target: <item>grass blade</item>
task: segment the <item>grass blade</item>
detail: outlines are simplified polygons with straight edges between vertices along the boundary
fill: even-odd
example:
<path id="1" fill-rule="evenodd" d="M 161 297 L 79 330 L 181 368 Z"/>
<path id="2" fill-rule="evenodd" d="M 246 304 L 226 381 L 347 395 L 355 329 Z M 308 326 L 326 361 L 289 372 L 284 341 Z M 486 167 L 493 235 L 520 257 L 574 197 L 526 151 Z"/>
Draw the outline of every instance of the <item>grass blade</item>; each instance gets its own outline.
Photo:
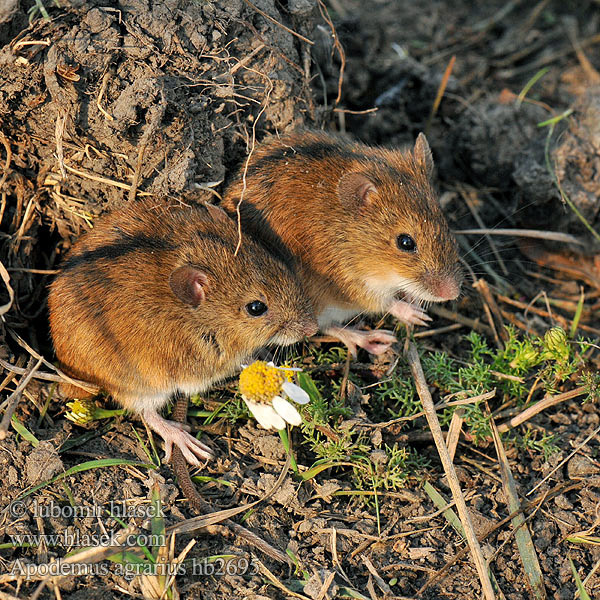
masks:
<path id="1" fill-rule="evenodd" d="M 125 459 L 119 459 L 109 458 L 107 459 L 100 459 L 79 464 L 56 476 L 42 483 L 37 485 L 21 494 L 16 500 L 21 500 L 26 497 L 45 487 L 72 475 L 92 469 L 116 466 L 131 466 L 144 467 L 154 469 L 158 468 L 154 465 Z"/>
<path id="2" fill-rule="evenodd" d="M 580 577 L 579 576 L 573 562 L 569 556 L 569 561 L 574 579 L 575 579 L 576 584 L 581 600 L 592 600 L 584 587 Z"/>
<path id="3" fill-rule="evenodd" d="M 532 598 L 543 600 L 547 597 L 542 574 L 535 548 L 523 513 L 519 511 L 512 520 L 517 546 L 521 560 L 532 594 Z M 516 484 L 510 470 L 509 463 L 496 426 L 491 420 L 492 433 L 497 452 L 504 491 L 508 501 L 509 511 L 512 513 L 521 509 Z"/>
<path id="4" fill-rule="evenodd" d="M 583 310 L 585 297 L 583 286 L 579 289 L 581 290 L 580 297 L 578 301 L 576 309 L 571 326 L 569 334 L 572 340 L 575 336 Z"/>
<path id="5" fill-rule="evenodd" d="M 29 431 L 18 419 L 15 415 L 13 415 L 11 421 L 12 426 L 19 435 L 24 439 L 29 442 L 35 447 L 39 446 L 39 441 L 34 434 Z"/>
<path id="6" fill-rule="evenodd" d="M 424 486 L 424 490 L 429 496 L 432 501 L 437 508 L 443 511 L 444 516 L 452 526 L 461 536 L 465 537 L 465 533 L 460 520 L 453 509 L 448 507 L 448 503 L 445 499 L 429 482 L 425 482 Z"/>

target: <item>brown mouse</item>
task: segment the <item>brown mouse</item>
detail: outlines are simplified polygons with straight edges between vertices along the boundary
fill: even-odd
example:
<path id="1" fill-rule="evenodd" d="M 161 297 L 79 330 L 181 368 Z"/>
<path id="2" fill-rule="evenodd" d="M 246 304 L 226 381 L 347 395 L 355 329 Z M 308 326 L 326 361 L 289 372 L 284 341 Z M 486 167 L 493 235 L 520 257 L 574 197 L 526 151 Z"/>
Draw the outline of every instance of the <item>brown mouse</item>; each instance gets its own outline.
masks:
<path id="1" fill-rule="evenodd" d="M 142 416 L 150 427 L 164 439 L 168 461 L 174 444 L 180 448 L 187 461 L 194 464 L 211 456 L 211 450 L 183 429 L 181 424 L 165 420 L 159 413 L 174 392 L 203 392 L 215 382 L 232 374 L 254 351 L 270 343 L 286 345 L 318 331 L 314 313 L 292 271 L 245 235 L 236 256 L 238 234 L 236 225 L 220 208 L 206 204 L 194 207 L 168 206 L 162 201 L 149 199 L 133 202 L 98 219 L 93 229 L 81 237 L 70 251 L 49 291 L 50 329 L 57 357 L 66 374 L 98 386 L 129 410 Z M 76 386 L 67 386 L 67 394 L 81 397 L 87 394 Z"/>
<path id="2" fill-rule="evenodd" d="M 459 295 L 462 279 L 457 246 L 442 212 L 432 185 L 433 159 L 425 136 L 420 133 L 413 149 L 403 151 L 371 147 L 323 132 L 300 131 L 269 139 L 255 150 L 225 194 L 223 206 L 234 217 L 239 206 L 243 231 L 260 238 L 267 247 L 294 262 L 298 273 L 314 308 L 321 330 L 342 340 L 354 354 L 358 345 L 377 355 L 384 351 L 396 340 L 391 331 L 364 331 L 340 325 L 362 313 L 390 313 L 406 324 L 423 324 L 430 319 L 420 306 L 424 304 L 455 299 Z"/>

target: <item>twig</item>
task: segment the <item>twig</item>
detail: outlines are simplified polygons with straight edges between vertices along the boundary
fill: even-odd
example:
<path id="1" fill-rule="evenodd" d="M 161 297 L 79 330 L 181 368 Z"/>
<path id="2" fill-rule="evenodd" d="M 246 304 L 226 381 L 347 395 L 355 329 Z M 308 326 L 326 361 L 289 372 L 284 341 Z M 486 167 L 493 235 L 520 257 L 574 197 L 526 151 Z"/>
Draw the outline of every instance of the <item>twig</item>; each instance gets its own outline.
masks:
<path id="1" fill-rule="evenodd" d="M 549 501 L 555 497 L 577 489 L 583 485 L 582 481 L 574 484 L 570 483 L 557 486 L 549 492 L 544 493 L 534 500 L 528 502 L 524 502 L 520 509 L 510 514 L 499 521 L 478 538 L 481 543 L 495 532 L 502 528 L 518 514 L 532 508 L 538 509 L 544 501 Z M 465 547 L 454 555 L 442 568 L 437 570 L 417 592 L 416 597 L 421 598 L 426 590 L 443 576 L 457 561 L 462 559 L 467 553 L 469 548 Z M 529 520 L 533 515 L 530 515 L 526 518 Z"/>
<path id="2" fill-rule="evenodd" d="M 464 408 L 458 408 L 453 414 L 446 439 L 446 443 L 451 461 L 454 460 L 456 449 L 459 441 L 460 435 L 464 421 Z"/>
<path id="3" fill-rule="evenodd" d="M 357 115 L 373 113 L 378 111 L 379 110 L 378 106 L 373 108 L 361 110 L 354 110 L 338 108 L 334 108 L 333 111 L 335 112 L 347 114 L 352 114 Z"/>
<path id="4" fill-rule="evenodd" d="M 64 382 L 67 380 L 60 375 L 44 372 L 36 372 L 33 379 L 55 382 Z M 7 370 L 7 371 L 16 375 L 22 375 L 27 373 L 27 369 L 12 364 L 0 359 L 0 365 Z M 72 382 L 77 380 L 69 380 Z M 81 384 L 86 383 L 84 382 L 80 382 Z"/>
<path id="5" fill-rule="evenodd" d="M 8 139 L 4 133 L 0 131 L 0 141 L 4 145 L 6 152 L 6 157 L 4 166 L 3 170 L 4 170 L 2 177 L 0 181 L 0 189 L 2 188 L 7 179 L 12 158 L 12 152 L 10 143 Z"/>
<path id="6" fill-rule="evenodd" d="M 471 29 L 476 32 L 484 32 L 490 29 L 499 22 L 502 22 L 511 11 L 520 4 L 520 0 L 511 0 L 510 2 L 504 3 L 500 9 L 490 17 L 486 18 L 471 25 Z"/>
<path id="7" fill-rule="evenodd" d="M 93 173 L 90 173 L 73 168 L 65 164 L 65 169 L 75 174 L 88 179 L 102 183 L 108 184 L 125 190 L 130 190 L 132 186 L 128 184 L 108 178 L 97 175 Z M 140 195 L 152 195 L 148 192 L 140 192 Z"/>
<path id="8" fill-rule="evenodd" d="M 435 410 L 434 406 L 415 345 L 411 342 L 408 348 L 407 357 L 419 396 L 425 412 L 427 420 L 448 480 L 452 493 L 480 580 L 484 597 L 488 600 L 494 600 L 495 596 L 489 575 L 487 565 L 478 542 L 460 486 Z"/>
<path id="9" fill-rule="evenodd" d="M 66 114 L 61 114 L 56 118 L 55 128 L 56 156 L 61 174 L 62 180 L 66 180 L 66 174 L 64 160 L 63 139 L 67 116 Z"/>
<path id="10" fill-rule="evenodd" d="M 486 230 L 485 225 L 478 212 L 471 196 L 476 196 L 477 192 L 472 188 L 465 185 L 460 185 L 459 188 L 461 195 L 470 212 L 480 227 L 482 232 Z M 493 241 L 487 233 L 481 233 L 485 236 L 490 247 L 505 276 L 508 276 L 509 272 Z"/>
<path id="11" fill-rule="evenodd" d="M 480 279 L 472 285 L 480 294 L 484 301 L 485 306 L 489 308 L 490 313 L 489 317 L 490 325 L 493 331 L 495 337 L 499 336 L 504 341 L 508 341 L 508 334 L 504 326 L 500 310 L 485 279 Z M 498 338 L 497 343 L 500 349 L 502 349 L 502 344 Z"/>
<path id="12" fill-rule="evenodd" d="M 509 323 L 527 333 L 528 334 L 532 333 L 538 336 L 542 335 L 541 334 L 538 328 L 534 327 L 532 323 L 526 324 L 521 321 L 512 313 L 501 309 L 501 313 L 504 319 L 506 319 Z M 546 324 L 545 329 L 549 327 Z"/>
<path id="13" fill-rule="evenodd" d="M 573 390 L 559 394 L 555 396 L 547 396 L 506 422 L 498 426 L 498 432 L 503 433 L 527 421 L 544 410 L 560 403 L 582 395 L 589 391 L 584 385 Z"/>
<path id="14" fill-rule="evenodd" d="M 29 372 L 24 376 L 15 390 L 7 400 L 7 407 L 0 425 L 0 440 L 4 440 L 8 434 L 8 429 L 14 412 L 20 400 L 23 391 L 28 384 L 39 367 L 42 363 L 41 357 L 34 366 L 32 358 L 30 362 L 30 365 L 27 370 Z"/>
<path id="15" fill-rule="evenodd" d="M 163 94 L 161 91 L 161 103 L 152 107 L 144 132 L 140 141 L 134 175 L 128 196 L 128 202 L 134 202 L 140 179 L 144 154 L 147 146 L 151 138 L 155 132 L 164 115 L 166 108 L 166 102 Z"/>
<path id="16" fill-rule="evenodd" d="M 558 470 L 567 462 L 592 439 L 600 432 L 600 425 L 580 444 L 566 457 L 554 468 L 537 484 L 525 495 L 530 495 Z"/>
<path id="17" fill-rule="evenodd" d="M 21 40 L 14 45 L 12 49 L 13 53 L 17 53 L 22 47 L 36 45 L 40 45 L 48 47 L 52 43 L 48 40 Z"/>
<path id="18" fill-rule="evenodd" d="M 52 275 L 60 273 L 62 271 L 59 269 L 44 269 L 26 268 L 14 267 L 10 267 L 6 270 L 9 272 L 21 272 L 35 274 Z"/>
<path id="19" fill-rule="evenodd" d="M 336 99 L 334 103 L 336 106 L 341 101 L 342 87 L 346 62 L 345 53 L 343 48 L 339 40 L 337 33 L 323 0 L 318 0 L 319 10 L 322 17 L 331 29 L 332 35 L 334 42 L 334 47 L 338 52 L 340 59 L 340 71 L 338 79 L 338 91 Z"/>
<path id="20" fill-rule="evenodd" d="M 597 85 L 600 83 L 600 74 L 594 67 L 585 54 L 579 41 L 579 34 L 577 30 L 577 22 L 575 18 L 571 19 L 563 19 L 563 23 L 565 27 L 567 34 L 582 68 L 585 72 L 590 84 Z"/>
<path id="21" fill-rule="evenodd" d="M 371 561 L 368 557 L 363 555 L 362 558 L 363 562 L 371 574 L 374 578 L 376 582 L 383 592 L 387 595 L 392 595 L 393 593 L 391 589 L 385 582 L 379 574 Z"/>
<path id="22" fill-rule="evenodd" d="M 17 373 L 9 371 L 2 382 L 0 384 L 0 392 L 5 389 L 8 384 L 14 379 Z M 22 366 L 25 362 L 25 358 L 22 354 L 17 360 L 18 366 Z M 3 404 L 0 404 L 0 408 L 1 408 Z"/>
<path id="23" fill-rule="evenodd" d="M 482 228 L 478 229 L 452 230 L 455 235 L 493 235 L 508 236 L 532 238 L 576 244 L 584 246 L 586 245 L 582 240 L 572 235 L 559 232 L 537 230 L 523 229 L 492 229 Z"/>
<path id="24" fill-rule="evenodd" d="M 434 336 L 439 334 L 446 333 L 462 328 L 465 325 L 461 323 L 455 323 L 453 324 L 433 329 L 414 333 L 413 336 L 416 340 L 417 339 Z"/>
<path id="25" fill-rule="evenodd" d="M 486 324 L 481 323 L 479 319 L 474 320 L 464 316 L 457 312 L 448 310 L 444 307 L 435 305 L 431 305 L 428 309 L 428 311 L 439 317 L 454 321 L 475 330 L 485 334 L 489 335 L 493 332 Z"/>
<path id="26" fill-rule="evenodd" d="M 2 262 L 0 262 L 0 275 L 5 285 L 9 295 L 9 301 L 5 304 L 0 307 L 0 318 L 9 311 L 14 301 L 14 291 L 10 283 L 10 276 L 7 271 Z"/>
<path id="27" fill-rule="evenodd" d="M 259 8 L 255 5 L 249 0 L 244 0 L 244 2 L 266 19 L 298 38 L 307 43 L 314 46 L 314 42 L 305 37 L 289 28 L 278 21 Z"/>
<path id="28" fill-rule="evenodd" d="M 330 572 L 323 582 L 320 590 L 314 600 L 322 600 L 325 598 L 329 599 L 331 597 L 328 593 L 330 587 L 335 577 L 335 571 Z"/>
<path id="29" fill-rule="evenodd" d="M 425 135 L 429 135 L 431 124 L 436 114 L 444 94 L 451 73 L 457 56 L 452 55 L 445 70 L 441 81 L 431 110 L 425 126 Z"/>
<path id="30" fill-rule="evenodd" d="M 96 100 L 96 104 L 98 109 L 109 121 L 113 121 L 114 117 L 105 110 L 101 105 L 102 99 L 106 90 L 109 79 L 112 72 L 112 68 L 104 73 L 102 80 L 100 89 Z"/>
<path id="31" fill-rule="evenodd" d="M 557 322 L 568 332 L 568 324 L 565 318 L 558 314 L 554 315 L 542 309 L 537 308 L 528 304 L 522 302 L 500 294 L 497 295 L 498 300 L 515 307 L 524 310 L 526 315 L 529 312 L 537 315 Z"/>
<path id="32" fill-rule="evenodd" d="M 98 393 L 99 389 L 97 386 L 71 378 L 60 370 L 38 353 L 17 334 L 13 330 L 9 329 L 9 333 L 17 342 L 17 343 L 36 359 L 41 359 L 44 365 L 57 373 L 62 379 L 62 380 L 72 384 L 94 394 Z M 2 362 L 6 369 L 6 367 L 4 361 Z M 40 379 L 44 379 L 46 377 L 40 377 Z"/>
<path id="33" fill-rule="evenodd" d="M 267 108 L 273 88 L 274 88 L 272 80 L 267 76 L 253 69 L 249 69 L 267 78 L 269 84 L 269 88 L 266 94 L 262 107 L 252 125 L 251 145 L 249 153 L 244 165 L 242 177 L 242 188 L 239 200 L 236 205 L 236 209 L 238 236 L 238 242 L 233 256 L 237 256 L 242 243 L 241 206 L 243 201 L 244 195 L 247 188 L 247 173 L 250 161 L 254 153 L 256 141 L 256 126 L 260 118 Z"/>
<path id="34" fill-rule="evenodd" d="M 28 229 L 29 219 L 34 214 L 34 210 L 37 204 L 37 192 L 30 197 L 28 202 L 20 224 L 18 230 L 15 235 L 16 244 L 12 252 L 16 252 L 20 242 L 23 237 Z"/>
<path id="35" fill-rule="evenodd" d="M 229 71 L 229 75 L 233 75 L 239 68 L 245 67 L 260 51 L 266 47 L 265 43 L 261 43 L 242 59 L 237 62 Z"/>
<path id="36" fill-rule="evenodd" d="M 524 516 L 517 489 L 498 430 L 492 417 L 491 421 L 492 435 L 498 458 L 503 487 L 509 508 L 511 512 L 519 511 L 512 520 L 513 530 L 522 564 L 535 599 L 545 599 L 546 595 L 540 566 L 531 535 Z"/>
<path id="37" fill-rule="evenodd" d="M 285 587 L 267 567 L 258 559 L 256 559 L 256 564 L 258 565 L 259 569 L 264 576 L 276 587 L 285 593 L 285 597 L 288 599 L 293 598 L 297 598 L 301 600 L 311 600 L 309 597 L 295 592 Z"/>

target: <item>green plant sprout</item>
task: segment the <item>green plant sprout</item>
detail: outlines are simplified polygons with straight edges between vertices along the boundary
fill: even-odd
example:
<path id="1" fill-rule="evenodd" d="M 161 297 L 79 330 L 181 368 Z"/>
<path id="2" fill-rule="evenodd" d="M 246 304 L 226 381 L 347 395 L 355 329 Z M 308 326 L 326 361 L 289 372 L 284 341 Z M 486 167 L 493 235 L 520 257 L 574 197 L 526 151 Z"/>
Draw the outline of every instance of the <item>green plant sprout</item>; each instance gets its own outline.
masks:
<path id="1" fill-rule="evenodd" d="M 35 0 L 34 5 L 28 10 L 29 20 L 29 24 L 31 24 L 38 14 L 39 12 L 46 21 L 50 21 L 50 17 L 42 1 L 43 0 Z M 56 0 L 54 0 L 54 5 L 59 8 L 61 7 L 60 3 Z"/>

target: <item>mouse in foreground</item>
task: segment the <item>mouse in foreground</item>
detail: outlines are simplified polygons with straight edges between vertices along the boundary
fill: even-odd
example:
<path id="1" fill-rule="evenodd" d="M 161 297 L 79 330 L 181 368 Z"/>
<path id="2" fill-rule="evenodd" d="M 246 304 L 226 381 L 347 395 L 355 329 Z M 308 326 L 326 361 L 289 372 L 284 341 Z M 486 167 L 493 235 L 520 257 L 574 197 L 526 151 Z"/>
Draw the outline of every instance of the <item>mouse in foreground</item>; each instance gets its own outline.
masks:
<path id="1" fill-rule="evenodd" d="M 355 356 L 357 345 L 374 354 L 384 353 L 396 339 L 390 330 L 365 331 L 341 325 L 363 313 L 390 314 L 406 324 L 424 325 L 431 320 L 422 308 L 424 304 L 455 299 L 459 296 L 462 278 L 457 247 L 432 186 L 433 160 L 425 135 L 419 134 L 413 149 L 403 151 L 371 147 L 323 132 L 300 131 L 269 139 L 257 148 L 226 192 L 222 205 L 234 218 L 239 210 L 243 231 L 262 241 L 265 246 L 294 265 L 314 309 L 320 329 L 344 342 Z"/>
<path id="2" fill-rule="evenodd" d="M 123 407 L 143 417 L 149 427 L 164 438 L 167 462 L 174 444 L 179 447 L 188 462 L 195 465 L 212 456 L 211 449 L 184 430 L 181 424 L 166 420 L 159 413 L 175 392 L 194 393 L 206 391 L 212 384 L 234 373 L 256 350 L 270 344 L 287 345 L 318 332 L 314 314 L 298 280 L 290 269 L 245 235 L 237 255 L 238 228 L 222 209 L 211 205 L 191 207 L 165 205 L 162 201 L 146 199 L 133 202 L 98 219 L 93 228 L 77 241 L 62 264 L 61 271 L 51 285 L 48 299 L 51 335 L 61 368 L 70 376 L 95 385 L 112 396 Z M 83 398 L 90 393 L 68 383 L 62 390 L 68 396 Z"/>

